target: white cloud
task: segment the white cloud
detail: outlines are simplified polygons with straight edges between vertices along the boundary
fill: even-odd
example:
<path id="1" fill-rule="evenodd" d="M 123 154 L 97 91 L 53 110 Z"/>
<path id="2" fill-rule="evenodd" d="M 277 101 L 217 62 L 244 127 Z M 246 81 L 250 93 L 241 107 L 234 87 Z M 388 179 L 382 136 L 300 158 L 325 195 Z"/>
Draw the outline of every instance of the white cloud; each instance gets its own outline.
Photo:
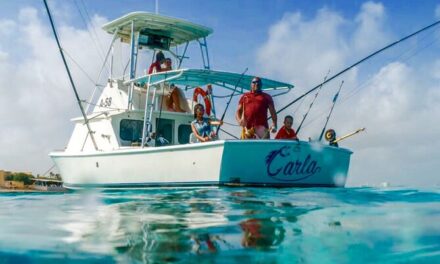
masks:
<path id="1" fill-rule="evenodd" d="M 440 115 L 440 91 L 438 81 L 440 74 L 439 58 L 432 57 L 422 61 L 425 65 L 413 65 L 398 61 L 390 62 L 383 66 L 378 64 L 370 77 L 364 75 L 371 74 L 371 64 L 367 74 L 358 68 L 342 77 L 346 80 L 328 127 L 336 128 L 339 136 L 353 131 L 361 127 L 367 127 L 367 132 L 348 139 L 340 145 L 354 149 L 350 171 L 349 184 L 356 185 L 369 183 L 374 185 L 387 180 L 393 184 L 420 185 L 440 184 L 437 175 L 437 162 L 440 157 L 440 125 L 436 121 Z M 274 78 L 281 78 L 306 87 L 312 87 L 320 82 L 328 68 L 332 68 L 332 74 L 353 62 L 354 58 L 359 58 L 383 46 L 395 38 L 386 26 L 386 8 L 380 3 L 366 2 L 361 7 L 356 19 L 352 22 L 338 13 L 324 8 L 318 11 L 315 17 L 305 22 L 300 12 L 287 14 L 271 27 L 267 41 L 260 46 L 257 62 L 265 73 Z M 311 135 L 314 139 L 319 135 L 331 105 L 331 100 L 342 78 L 327 85 L 321 93 L 300 134 L 304 139 Z M 302 115 L 313 96 L 309 96 L 297 113 L 297 117 Z M 277 106 L 283 106 L 293 98 L 276 100 Z M 280 115 L 295 113 L 296 104 Z M 296 123 L 300 122 L 301 118 L 297 118 Z"/>
<path id="2" fill-rule="evenodd" d="M 42 173 L 50 167 L 52 163 L 47 155 L 53 148 L 62 149 L 66 144 L 71 132 L 72 126 L 69 120 L 79 114 L 70 84 L 51 30 L 47 22 L 46 13 L 39 13 L 35 8 L 22 8 L 18 15 L 18 22 L 21 26 L 16 28 L 14 48 L 12 50 L 17 57 L 7 56 L 5 52 L 0 52 L 0 94 L 0 117 L 2 129 L 0 131 L 0 168 L 14 170 L 32 170 L 36 173 Z M 63 48 L 92 76 L 96 78 L 102 60 L 98 55 L 87 31 L 66 26 L 60 21 L 57 28 Z M 82 98 L 87 98 L 94 86 L 68 57 L 68 62 L 72 71 L 76 85 Z M 11 33 L 2 25 L 12 26 L 16 23 L 9 22 L 0 22 L 0 37 Z M 0 47 L 10 46 L 6 38 L 0 38 Z M 100 24 L 106 19 L 95 16 L 94 21 Z M 108 41 L 108 36 L 100 35 L 104 41 Z"/>
<path id="3" fill-rule="evenodd" d="M 16 23 L 14 21 L 10 20 L 0 20 L 0 35 L 5 36 L 9 35 L 14 32 L 16 25 Z"/>
<path id="4" fill-rule="evenodd" d="M 315 84 L 317 79 L 322 79 L 329 68 L 338 68 L 342 66 L 344 61 L 347 47 L 347 43 L 340 41 L 342 37 L 341 29 L 345 23 L 343 18 L 339 15 L 324 8 L 319 10 L 315 19 L 310 21 L 305 21 L 302 17 L 300 13 L 287 13 L 279 22 L 272 26 L 269 32 L 269 37 L 267 42 L 262 45 L 258 52 L 258 63 L 263 73 L 270 76 L 274 76 L 287 81 L 295 81 L 299 87 Z M 325 42 L 325 47 L 321 44 Z M 307 45 L 307 49 L 303 48 Z"/>
<path id="5" fill-rule="evenodd" d="M 381 47 L 385 43 L 389 42 L 389 34 L 385 30 L 385 11 L 384 7 L 381 3 L 367 2 L 362 5 L 360 13 L 357 16 L 355 20 L 357 28 L 353 38 L 353 46 L 356 50 L 362 54 L 370 51 L 375 48 Z"/>
<path id="6" fill-rule="evenodd" d="M 437 5 L 435 9 L 435 14 L 436 18 L 440 18 L 440 5 Z"/>

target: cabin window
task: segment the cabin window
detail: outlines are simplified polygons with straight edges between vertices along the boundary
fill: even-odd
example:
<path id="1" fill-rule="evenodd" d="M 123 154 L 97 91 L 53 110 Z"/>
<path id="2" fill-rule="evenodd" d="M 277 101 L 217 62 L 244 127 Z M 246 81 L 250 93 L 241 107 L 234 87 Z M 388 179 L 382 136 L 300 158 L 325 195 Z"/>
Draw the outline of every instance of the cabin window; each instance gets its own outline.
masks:
<path id="1" fill-rule="evenodd" d="M 190 135 L 192 132 L 191 125 L 179 125 L 178 130 L 178 140 L 179 144 L 185 144 L 189 143 L 189 139 Z"/>
<path id="2" fill-rule="evenodd" d="M 173 144 L 173 140 L 174 130 L 173 132 L 174 124 L 174 120 L 169 119 L 157 118 L 156 121 L 156 146 L 172 145 Z"/>
<path id="3" fill-rule="evenodd" d="M 142 135 L 143 121 L 139 120 L 122 119 L 120 123 L 120 136 L 121 140 L 123 140 L 133 142 L 140 142 L 142 137 Z"/>

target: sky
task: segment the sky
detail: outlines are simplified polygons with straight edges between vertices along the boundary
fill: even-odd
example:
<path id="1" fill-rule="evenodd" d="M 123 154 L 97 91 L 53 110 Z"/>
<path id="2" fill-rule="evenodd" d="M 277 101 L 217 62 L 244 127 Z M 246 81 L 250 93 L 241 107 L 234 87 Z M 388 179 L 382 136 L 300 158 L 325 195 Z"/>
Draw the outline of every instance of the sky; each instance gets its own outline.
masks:
<path id="1" fill-rule="evenodd" d="M 374 51 L 439 19 L 440 5 L 437 1 L 354 1 L 230 0 L 214 1 L 192 0 L 161 0 L 158 7 L 161 14 L 184 19 L 210 27 L 215 33 L 207 38 L 212 69 L 242 73 L 246 67 L 250 74 L 292 83 L 297 87 L 286 95 L 275 97 L 275 106 L 279 109 L 312 87 L 320 83 L 329 71 L 331 76 Z M 426 32 L 371 59 L 323 87 L 299 134 L 300 139 L 317 138 L 323 127 L 334 95 L 343 79 L 344 84 L 328 125 L 340 136 L 364 127 L 366 131 L 341 142 L 340 146 L 353 150 L 347 186 L 377 186 L 385 182 L 398 186 L 423 187 L 439 186 L 440 134 L 440 27 Z M 30 0 L 0 1 L 0 169 L 16 171 L 30 171 L 36 174 L 44 174 L 53 164 L 47 153 L 65 147 L 71 134 L 73 126 L 69 119 L 80 115 L 57 48 L 42 1 Z M 91 95 L 102 63 L 103 54 L 107 50 L 111 37 L 100 29 L 102 24 L 134 11 L 155 12 L 155 1 L 137 0 L 116 1 L 102 0 L 49 0 L 61 42 L 66 53 L 81 99 L 87 99 Z M 312 94 L 279 114 L 280 121 L 287 114 L 293 115 L 297 127 L 313 98 Z M 200 58 L 194 55 L 194 61 L 183 66 L 200 67 Z M 233 109 L 228 109 L 226 121 L 233 123 Z M 218 99 L 218 112 L 222 112 L 226 102 Z M 227 131 L 236 131 L 235 127 L 224 126 Z M 122 56 L 127 52 L 123 47 L 118 51 Z"/>

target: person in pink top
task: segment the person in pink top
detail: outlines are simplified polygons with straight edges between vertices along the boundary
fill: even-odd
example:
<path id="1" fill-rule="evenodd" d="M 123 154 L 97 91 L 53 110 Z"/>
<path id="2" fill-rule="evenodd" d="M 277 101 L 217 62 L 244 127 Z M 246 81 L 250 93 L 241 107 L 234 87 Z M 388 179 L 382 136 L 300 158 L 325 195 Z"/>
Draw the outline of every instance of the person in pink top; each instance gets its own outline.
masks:
<path id="1" fill-rule="evenodd" d="M 275 109 L 273 100 L 271 96 L 261 91 L 262 85 L 262 80 L 258 77 L 254 77 L 251 83 L 251 91 L 242 95 L 239 102 L 238 108 L 236 112 L 236 118 L 240 126 L 241 126 L 248 131 L 254 131 L 251 133 L 244 133 L 249 135 L 244 138 L 248 138 L 269 139 L 269 128 L 267 118 L 267 113 L 269 109 L 272 120 L 271 132 L 275 133 L 277 129 L 277 115 Z"/>

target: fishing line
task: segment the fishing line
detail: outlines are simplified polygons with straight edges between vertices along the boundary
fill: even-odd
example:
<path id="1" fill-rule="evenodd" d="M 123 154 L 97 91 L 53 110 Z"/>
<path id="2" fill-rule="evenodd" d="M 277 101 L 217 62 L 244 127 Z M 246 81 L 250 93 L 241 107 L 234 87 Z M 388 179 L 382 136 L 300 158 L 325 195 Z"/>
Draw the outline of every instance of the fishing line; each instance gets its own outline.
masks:
<path id="1" fill-rule="evenodd" d="M 95 85 L 98 86 L 99 84 L 93 80 L 91 76 L 87 74 L 87 73 L 75 59 L 73 59 L 73 58 L 64 48 L 62 49 L 67 56 L 80 70 L 90 81 L 91 82 Z"/>
<path id="2" fill-rule="evenodd" d="M 240 127 L 240 125 L 232 123 L 231 123 L 224 121 L 223 122 L 223 123 L 231 126 Z"/>
<path id="3" fill-rule="evenodd" d="M 89 24 L 84 16 L 78 3 L 77 0 L 74 1 L 74 2 L 77 9 L 90 37 L 94 45 L 98 52 L 99 56 L 100 56 L 102 61 L 104 61 L 103 53 L 102 48 L 99 47 L 96 41 L 98 40 L 97 35 L 95 30 L 95 36 L 93 36 L 93 35 L 89 28 Z M 88 15 L 87 10 L 85 6 L 84 2 L 82 2 L 85 12 L 86 12 L 89 19 L 89 21 L 91 21 L 90 17 Z M 90 22 L 90 28 L 94 29 L 94 25 Z"/>
<path id="4" fill-rule="evenodd" d="M 301 120 L 300 124 L 297 129 L 296 133 L 298 134 L 304 122 L 313 106 L 313 105 L 319 94 L 322 89 L 323 85 L 321 85 L 314 97 L 311 103 L 310 103 L 308 111 L 307 111 L 303 117 L 302 122 Z M 330 68 L 324 78 L 324 82 L 325 82 L 327 78 L 330 73 Z"/>
<path id="5" fill-rule="evenodd" d="M 437 21 L 417 31 L 398 40 L 374 52 L 358 61 L 346 68 L 334 75 L 324 82 L 314 87 L 307 92 L 300 96 L 295 99 L 286 105 L 276 112 L 277 114 L 283 111 L 289 107 L 293 104 L 300 100 L 304 97 L 320 87 L 320 85 L 322 85 L 331 81 L 337 77 L 350 70 L 363 62 L 368 60 L 378 54 L 392 47 L 397 44 L 406 40 L 422 32 L 439 24 L 440 24 L 440 20 Z M 271 117 L 267 118 L 270 119 Z"/>
<path id="6" fill-rule="evenodd" d="M 228 101 L 224 111 L 221 117 L 220 122 L 222 122 L 224 118 L 228 108 L 237 89 L 244 75 L 248 70 L 248 68 L 246 68 L 240 76 L 240 77 L 237 82 L 234 88 L 233 92 L 230 97 Z M 218 137 L 218 131 L 220 130 L 221 124 L 219 124 L 217 128 L 216 134 Z"/>
<path id="7" fill-rule="evenodd" d="M 434 44 L 436 42 L 440 40 L 440 36 L 437 36 L 431 41 L 422 47 L 413 47 L 408 49 L 404 51 L 400 54 L 392 59 L 390 61 L 399 61 L 406 62 L 413 58 L 413 57 Z M 349 101 L 353 97 L 363 90 L 363 88 L 370 84 L 374 80 L 371 77 L 370 79 L 357 86 L 357 87 L 349 92 L 343 97 L 341 97 L 340 104 L 343 104 Z M 331 106 L 320 111 L 306 123 L 303 127 L 306 127 L 320 119 L 322 115 L 326 113 L 330 108 Z M 430 35 L 428 34 L 421 39 L 426 40 Z M 406 58 L 403 56 L 410 54 Z"/>

